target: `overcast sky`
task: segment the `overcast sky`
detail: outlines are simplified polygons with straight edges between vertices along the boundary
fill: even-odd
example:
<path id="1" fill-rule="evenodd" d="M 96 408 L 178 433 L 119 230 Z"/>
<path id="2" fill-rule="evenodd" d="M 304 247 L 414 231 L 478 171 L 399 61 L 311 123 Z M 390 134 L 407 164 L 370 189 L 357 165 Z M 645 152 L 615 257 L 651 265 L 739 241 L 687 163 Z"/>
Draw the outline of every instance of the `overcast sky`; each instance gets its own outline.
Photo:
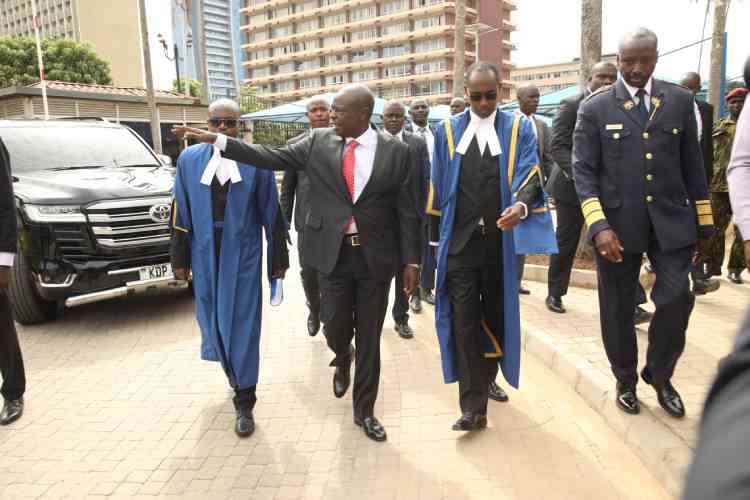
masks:
<path id="1" fill-rule="evenodd" d="M 513 41 L 517 48 L 512 54 L 512 59 L 518 67 L 571 60 L 580 55 L 580 0 L 517 0 L 518 9 L 513 15 L 518 28 L 513 35 Z M 660 39 L 660 51 L 664 53 L 700 40 L 707 0 L 604 0 L 603 53 L 615 52 L 619 38 L 626 32 L 639 26 L 645 26 L 655 31 Z M 147 0 L 155 87 L 160 88 L 171 88 L 175 66 L 163 56 L 161 47 L 156 43 L 156 35 L 161 32 L 171 46 L 171 2 L 164 0 Z M 728 73 L 730 78 L 740 76 L 745 58 L 750 54 L 750 0 L 732 0 L 728 19 Z M 686 71 L 697 70 L 700 50 L 697 46 L 664 57 L 656 68 L 657 75 L 677 79 Z M 710 45 L 710 40 L 704 44 L 701 74 L 707 80 Z M 711 36 L 713 16 L 709 15 L 705 37 Z"/>
<path id="2" fill-rule="evenodd" d="M 660 52 L 664 53 L 700 40 L 704 22 L 707 0 L 603 0 L 604 7 L 603 22 L 603 53 L 616 52 L 619 39 L 627 31 L 640 26 L 648 27 L 658 34 Z M 518 67 L 570 60 L 580 55 L 580 0 L 517 0 L 518 10 L 512 15 L 518 29 L 513 35 L 513 41 L 517 48 L 512 54 L 512 60 Z M 740 76 L 745 58 L 750 54 L 750 31 L 747 26 L 750 19 L 750 0 L 732 0 L 727 24 L 728 40 L 728 74 L 730 78 Z M 661 58 L 656 70 L 656 75 L 678 79 L 684 72 L 698 70 L 700 47 L 695 46 Z M 707 81 L 710 55 L 710 40 L 704 44 L 701 74 Z M 705 38 L 711 36 L 713 17 L 710 13 Z"/>

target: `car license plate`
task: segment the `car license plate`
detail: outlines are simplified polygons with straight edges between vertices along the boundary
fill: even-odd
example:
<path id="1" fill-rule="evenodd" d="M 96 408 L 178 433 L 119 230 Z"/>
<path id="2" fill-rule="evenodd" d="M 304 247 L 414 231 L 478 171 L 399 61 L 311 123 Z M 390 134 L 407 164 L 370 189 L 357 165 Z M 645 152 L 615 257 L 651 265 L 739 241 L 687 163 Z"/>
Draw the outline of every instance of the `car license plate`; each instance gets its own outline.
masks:
<path id="1" fill-rule="evenodd" d="M 140 277 L 141 281 L 165 278 L 169 278 L 173 277 L 172 269 L 170 263 L 163 264 L 159 264 L 151 266 L 143 267 L 139 269 Z"/>

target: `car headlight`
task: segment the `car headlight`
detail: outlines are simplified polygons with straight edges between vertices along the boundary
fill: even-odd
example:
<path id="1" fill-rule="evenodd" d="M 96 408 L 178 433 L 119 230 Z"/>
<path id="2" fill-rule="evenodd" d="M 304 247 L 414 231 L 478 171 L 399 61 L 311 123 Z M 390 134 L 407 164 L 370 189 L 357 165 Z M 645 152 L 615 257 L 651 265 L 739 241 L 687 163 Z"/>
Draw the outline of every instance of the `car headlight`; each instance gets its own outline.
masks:
<path id="1" fill-rule="evenodd" d="M 86 222 L 86 217 L 81 211 L 81 206 L 55 205 L 43 205 L 23 204 L 24 212 L 31 221 L 42 223 L 75 223 Z"/>

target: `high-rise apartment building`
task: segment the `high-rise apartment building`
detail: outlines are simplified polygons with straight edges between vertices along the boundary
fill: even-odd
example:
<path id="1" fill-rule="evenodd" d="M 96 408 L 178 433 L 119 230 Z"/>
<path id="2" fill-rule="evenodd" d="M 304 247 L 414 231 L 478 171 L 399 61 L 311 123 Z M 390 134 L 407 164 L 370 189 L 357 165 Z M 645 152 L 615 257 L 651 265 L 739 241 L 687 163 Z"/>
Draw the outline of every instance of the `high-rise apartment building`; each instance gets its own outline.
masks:
<path id="1" fill-rule="evenodd" d="M 248 0 L 240 12 L 243 16 L 245 82 L 256 87 L 261 95 L 282 102 L 331 91 L 351 82 L 366 83 L 379 97 L 409 99 L 417 96 L 426 98 L 432 102 L 448 103 L 453 91 L 453 72 L 455 24 L 455 2 L 450 0 Z M 481 23 L 490 26 L 489 31 L 481 35 L 479 58 L 499 64 L 503 83 L 501 99 L 510 99 L 510 34 L 514 27 L 510 20 L 511 12 L 517 8 L 515 2 L 506 0 L 466 0 L 466 25 Z M 467 67 L 476 57 L 474 34 L 467 33 L 465 46 Z"/>
<path id="2" fill-rule="evenodd" d="M 202 20 L 205 39 L 205 46 L 206 70 L 208 79 L 209 95 L 211 99 L 223 97 L 237 98 L 242 75 L 240 73 L 241 64 L 240 21 L 237 13 L 240 7 L 240 0 L 193 0 L 194 4 L 202 5 L 202 15 L 194 16 L 193 21 L 194 33 L 200 33 L 196 23 Z M 204 64 L 200 58 L 199 54 L 200 64 Z"/>
<path id="3" fill-rule="evenodd" d="M 136 1 L 114 0 L 37 0 L 37 12 L 41 22 L 40 31 L 43 38 L 66 38 L 91 44 L 101 58 L 110 63 L 113 82 L 116 86 L 129 87 L 142 87 L 144 83 L 138 5 Z M 0 36 L 33 36 L 31 0 L 0 0 Z"/>

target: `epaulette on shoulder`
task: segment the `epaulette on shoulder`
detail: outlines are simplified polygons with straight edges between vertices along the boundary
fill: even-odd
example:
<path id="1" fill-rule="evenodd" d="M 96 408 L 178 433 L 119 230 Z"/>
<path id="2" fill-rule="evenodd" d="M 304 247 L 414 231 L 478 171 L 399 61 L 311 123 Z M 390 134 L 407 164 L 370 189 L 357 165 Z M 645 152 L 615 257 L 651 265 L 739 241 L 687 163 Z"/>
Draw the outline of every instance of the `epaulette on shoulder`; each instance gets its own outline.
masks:
<path id="1" fill-rule="evenodd" d="M 596 90 L 587 96 L 584 100 L 584 102 L 587 102 L 603 94 L 614 87 L 614 85 L 605 85 Z"/>

